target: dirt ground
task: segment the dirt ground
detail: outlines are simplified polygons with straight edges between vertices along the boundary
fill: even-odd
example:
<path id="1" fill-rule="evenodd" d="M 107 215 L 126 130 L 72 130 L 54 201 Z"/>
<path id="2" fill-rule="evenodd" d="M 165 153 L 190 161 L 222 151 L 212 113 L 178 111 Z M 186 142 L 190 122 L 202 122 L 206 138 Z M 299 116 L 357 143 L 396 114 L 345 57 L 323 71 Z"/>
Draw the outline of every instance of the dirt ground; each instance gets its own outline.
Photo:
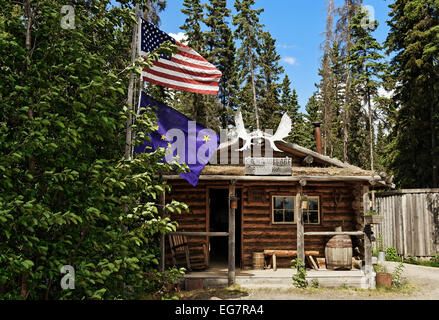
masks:
<path id="1" fill-rule="evenodd" d="M 253 290 L 249 292 L 248 296 L 243 296 L 239 299 L 255 299 L 253 300 L 266 299 L 268 293 L 271 299 L 280 300 L 300 300 L 304 299 L 325 300 L 439 300 L 439 268 L 421 266 L 409 264 L 404 264 L 404 269 L 401 277 L 407 282 L 401 289 L 386 289 L 368 290 L 341 288 L 332 289 L 320 288 L 316 289 L 312 288 L 303 290 L 299 289 L 293 289 L 285 291 L 269 290 Z M 384 262 L 388 272 L 393 272 L 398 263 L 394 262 Z"/>
<path id="2" fill-rule="evenodd" d="M 404 264 L 404 269 L 402 273 L 402 278 L 406 283 L 400 288 L 370 290 L 347 288 L 314 288 L 298 289 L 291 286 L 291 289 L 259 289 L 251 290 L 237 287 L 229 288 L 204 290 L 197 292 L 187 292 L 182 299 L 189 299 L 193 300 L 202 299 L 221 300 L 219 299 L 236 300 L 266 300 L 268 296 L 270 300 L 439 300 L 439 268 L 427 267 L 408 264 Z M 392 262 L 384 262 L 388 272 L 393 272 L 398 263 Z"/>

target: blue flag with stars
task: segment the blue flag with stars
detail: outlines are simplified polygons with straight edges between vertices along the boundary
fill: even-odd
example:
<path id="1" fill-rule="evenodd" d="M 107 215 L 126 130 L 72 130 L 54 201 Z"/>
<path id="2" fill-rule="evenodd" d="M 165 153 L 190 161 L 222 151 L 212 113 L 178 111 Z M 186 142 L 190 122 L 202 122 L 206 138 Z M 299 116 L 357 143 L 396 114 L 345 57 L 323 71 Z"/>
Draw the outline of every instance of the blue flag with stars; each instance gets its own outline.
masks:
<path id="1" fill-rule="evenodd" d="M 195 187 L 198 183 L 199 177 L 204 167 L 209 161 L 211 157 L 215 155 L 220 143 L 219 136 L 212 130 L 206 128 L 198 124 L 176 110 L 154 99 L 142 91 L 140 99 L 140 104 L 139 108 L 146 108 L 150 107 L 157 115 L 158 130 L 150 134 L 151 141 L 144 141 L 144 143 L 134 148 L 135 153 L 153 152 L 160 147 L 167 149 L 165 159 L 168 162 L 176 161 L 180 163 L 185 163 L 191 171 L 179 174 Z"/>

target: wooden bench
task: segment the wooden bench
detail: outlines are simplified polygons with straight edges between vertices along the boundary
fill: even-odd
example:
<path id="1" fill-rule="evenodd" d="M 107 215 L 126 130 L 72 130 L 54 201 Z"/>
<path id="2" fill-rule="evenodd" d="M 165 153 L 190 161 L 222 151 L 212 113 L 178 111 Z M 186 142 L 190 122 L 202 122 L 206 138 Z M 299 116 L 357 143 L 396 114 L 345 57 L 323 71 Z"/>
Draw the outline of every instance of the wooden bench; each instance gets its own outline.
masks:
<path id="1" fill-rule="evenodd" d="M 297 250 L 264 250 L 264 257 L 269 256 L 271 259 L 271 264 L 269 265 L 272 265 L 274 271 L 278 270 L 277 269 L 277 263 L 276 261 L 277 257 L 288 257 L 290 258 L 297 257 Z M 313 257 L 313 256 L 317 256 L 319 255 L 319 251 L 305 251 L 305 255 L 308 260 L 313 268 L 317 270 L 319 269 Z"/>

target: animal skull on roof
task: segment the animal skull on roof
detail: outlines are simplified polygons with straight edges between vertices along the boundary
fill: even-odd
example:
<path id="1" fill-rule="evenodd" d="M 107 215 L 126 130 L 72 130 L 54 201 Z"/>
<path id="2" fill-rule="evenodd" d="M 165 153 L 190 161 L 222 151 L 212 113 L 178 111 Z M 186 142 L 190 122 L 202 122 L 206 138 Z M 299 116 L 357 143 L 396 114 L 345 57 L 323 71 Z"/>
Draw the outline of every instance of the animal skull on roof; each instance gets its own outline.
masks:
<path id="1" fill-rule="evenodd" d="M 283 141 L 284 138 L 288 136 L 288 135 L 292 129 L 292 121 L 286 112 L 283 115 L 277 130 L 275 134 L 271 135 L 260 130 L 256 130 L 250 133 L 247 133 L 244 124 L 241 112 L 242 111 L 238 110 L 235 116 L 235 122 L 237 137 L 237 139 L 241 138 L 244 142 L 244 146 L 237 151 L 242 151 L 248 149 L 253 145 L 252 140 L 257 139 L 259 140 L 264 139 L 268 140 L 272 149 L 279 152 L 283 151 L 279 149 L 275 146 L 275 141 Z"/>

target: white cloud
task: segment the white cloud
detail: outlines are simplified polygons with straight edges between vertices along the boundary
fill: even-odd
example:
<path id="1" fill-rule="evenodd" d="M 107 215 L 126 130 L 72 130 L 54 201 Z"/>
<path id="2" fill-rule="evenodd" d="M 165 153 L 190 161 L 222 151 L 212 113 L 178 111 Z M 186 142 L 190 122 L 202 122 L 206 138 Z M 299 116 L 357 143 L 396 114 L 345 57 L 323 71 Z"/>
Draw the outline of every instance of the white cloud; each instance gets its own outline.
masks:
<path id="1" fill-rule="evenodd" d="M 288 64 L 292 65 L 296 65 L 298 64 L 296 58 L 292 57 L 286 57 L 281 60 Z"/>
<path id="2" fill-rule="evenodd" d="M 278 44 L 277 47 L 284 49 L 296 48 L 298 46 L 296 45 L 282 44 Z"/>
<path id="3" fill-rule="evenodd" d="M 181 32 L 180 32 L 176 34 L 172 33 L 170 33 L 168 34 L 176 40 L 184 44 L 187 44 L 187 35 L 185 33 Z"/>
<path id="4" fill-rule="evenodd" d="M 383 88 L 382 86 L 378 88 L 378 95 L 379 97 L 392 98 L 394 94 L 394 90 L 388 91 L 384 89 L 386 88 Z"/>

